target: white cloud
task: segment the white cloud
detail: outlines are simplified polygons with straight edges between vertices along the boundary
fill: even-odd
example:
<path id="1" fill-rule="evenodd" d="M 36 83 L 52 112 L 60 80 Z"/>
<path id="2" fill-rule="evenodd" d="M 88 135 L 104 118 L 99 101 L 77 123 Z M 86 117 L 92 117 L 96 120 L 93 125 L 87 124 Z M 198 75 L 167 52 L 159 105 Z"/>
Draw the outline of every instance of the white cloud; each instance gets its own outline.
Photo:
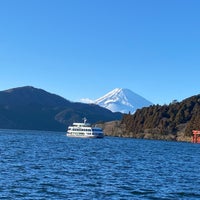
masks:
<path id="1" fill-rule="evenodd" d="M 94 103 L 94 100 L 92 100 L 88 98 L 84 98 L 80 99 L 80 102 L 85 103 Z"/>

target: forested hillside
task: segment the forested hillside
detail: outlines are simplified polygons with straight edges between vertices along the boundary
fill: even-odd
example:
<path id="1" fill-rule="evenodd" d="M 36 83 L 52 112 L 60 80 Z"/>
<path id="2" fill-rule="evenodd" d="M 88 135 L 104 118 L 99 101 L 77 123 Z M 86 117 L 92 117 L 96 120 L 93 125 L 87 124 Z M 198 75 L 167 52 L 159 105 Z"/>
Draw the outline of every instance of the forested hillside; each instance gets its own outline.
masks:
<path id="1" fill-rule="evenodd" d="M 105 129 L 107 135 L 119 136 L 126 137 L 143 138 L 154 139 L 175 140 L 180 141 L 190 141 L 192 134 L 192 129 L 200 129 L 200 95 L 196 95 L 186 99 L 181 102 L 174 101 L 169 105 L 154 105 L 137 110 L 133 115 L 129 114 L 125 114 L 122 119 L 120 123 L 113 123 L 113 127 L 109 122 L 109 126 L 103 125 Z M 109 127 L 109 129 L 105 128 Z"/>
<path id="2" fill-rule="evenodd" d="M 155 105 L 141 109 L 137 110 L 134 115 L 127 114 L 123 116 L 121 123 L 125 125 L 128 136 L 132 137 L 147 138 L 163 139 L 182 140 L 187 140 L 191 138 L 193 129 L 200 129 L 200 94 L 192 97 L 188 98 L 181 102 L 177 102 L 175 101 L 169 105 L 159 106 L 161 105 Z"/>
<path id="3" fill-rule="evenodd" d="M 97 105 L 91 104 L 87 104 L 71 102 L 55 94 L 52 94 L 41 89 L 36 88 L 28 86 L 10 89 L 4 91 L 0 91 L 0 129 L 15 129 L 38 130 L 62 131 L 66 131 L 67 126 L 75 122 L 82 121 L 83 117 L 87 117 L 89 123 L 95 123 L 101 121 L 109 121 L 114 120 L 121 119 L 122 113 L 114 113 L 108 110 Z"/>

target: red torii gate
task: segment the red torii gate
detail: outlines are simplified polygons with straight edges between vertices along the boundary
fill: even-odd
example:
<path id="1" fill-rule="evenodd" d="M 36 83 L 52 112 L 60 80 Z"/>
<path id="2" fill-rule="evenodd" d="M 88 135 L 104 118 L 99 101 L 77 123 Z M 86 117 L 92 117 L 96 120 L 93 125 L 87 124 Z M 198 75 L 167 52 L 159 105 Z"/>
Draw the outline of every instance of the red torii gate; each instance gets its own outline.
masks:
<path id="1" fill-rule="evenodd" d="M 192 142 L 195 143 L 200 143 L 200 130 L 195 130 L 191 131 L 193 132 Z"/>

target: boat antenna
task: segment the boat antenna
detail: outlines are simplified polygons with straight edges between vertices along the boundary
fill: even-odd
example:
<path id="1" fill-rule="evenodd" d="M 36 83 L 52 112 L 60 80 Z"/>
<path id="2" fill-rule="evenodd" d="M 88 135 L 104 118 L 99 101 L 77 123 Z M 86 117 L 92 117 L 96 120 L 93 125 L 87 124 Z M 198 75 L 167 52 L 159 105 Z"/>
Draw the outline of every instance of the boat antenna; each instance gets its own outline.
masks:
<path id="1" fill-rule="evenodd" d="M 87 120 L 85 116 L 83 119 L 84 120 L 84 124 L 85 124 Z"/>

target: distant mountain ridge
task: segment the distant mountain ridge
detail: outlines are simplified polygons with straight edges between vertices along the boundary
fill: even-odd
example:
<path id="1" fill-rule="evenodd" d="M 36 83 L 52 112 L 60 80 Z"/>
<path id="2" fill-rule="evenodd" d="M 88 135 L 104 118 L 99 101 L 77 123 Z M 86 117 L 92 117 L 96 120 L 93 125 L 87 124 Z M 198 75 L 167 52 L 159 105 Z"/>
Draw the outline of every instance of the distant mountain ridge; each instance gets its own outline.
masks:
<path id="1" fill-rule="evenodd" d="M 154 104 L 143 97 L 135 93 L 128 89 L 117 88 L 109 92 L 103 96 L 94 101 L 88 100 L 84 102 L 92 103 L 91 102 L 96 104 L 100 106 L 108 109 L 112 111 L 113 112 L 129 113 L 134 113 L 136 110 L 145 107 L 147 107 Z"/>
<path id="2" fill-rule="evenodd" d="M 59 96 L 58 95 L 47 92 L 45 90 L 37 88 L 35 88 L 31 86 L 25 86 L 23 87 L 19 87 L 6 90 L 2 91 L 0 91 L 0 104 L 6 103 L 12 105 L 19 105 L 36 104 L 44 105 L 49 106 L 64 105 L 68 104 L 71 102 Z"/>
<path id="3" fill-rule="evenodd" d="M 0 128 L 13 129 L 39 130 L 60 131 L 65 131 L 67 126 L 74 122 L 82 121 L 82 117 L 86 117 L 90 123 L 95 123 L 99 121 L 110 121 L 118 119 L 121 119 L 122 115 L 121 113 L 114 113 L 108 110 L 97 105 L 91 104 L 77 103 L 69 101 L 64 98 L 41 89 L 35 88 L 31 86 L 24 86 L 26 87 L 21 87 L 9 89 L 10 90 L 0 91 Z"/>

